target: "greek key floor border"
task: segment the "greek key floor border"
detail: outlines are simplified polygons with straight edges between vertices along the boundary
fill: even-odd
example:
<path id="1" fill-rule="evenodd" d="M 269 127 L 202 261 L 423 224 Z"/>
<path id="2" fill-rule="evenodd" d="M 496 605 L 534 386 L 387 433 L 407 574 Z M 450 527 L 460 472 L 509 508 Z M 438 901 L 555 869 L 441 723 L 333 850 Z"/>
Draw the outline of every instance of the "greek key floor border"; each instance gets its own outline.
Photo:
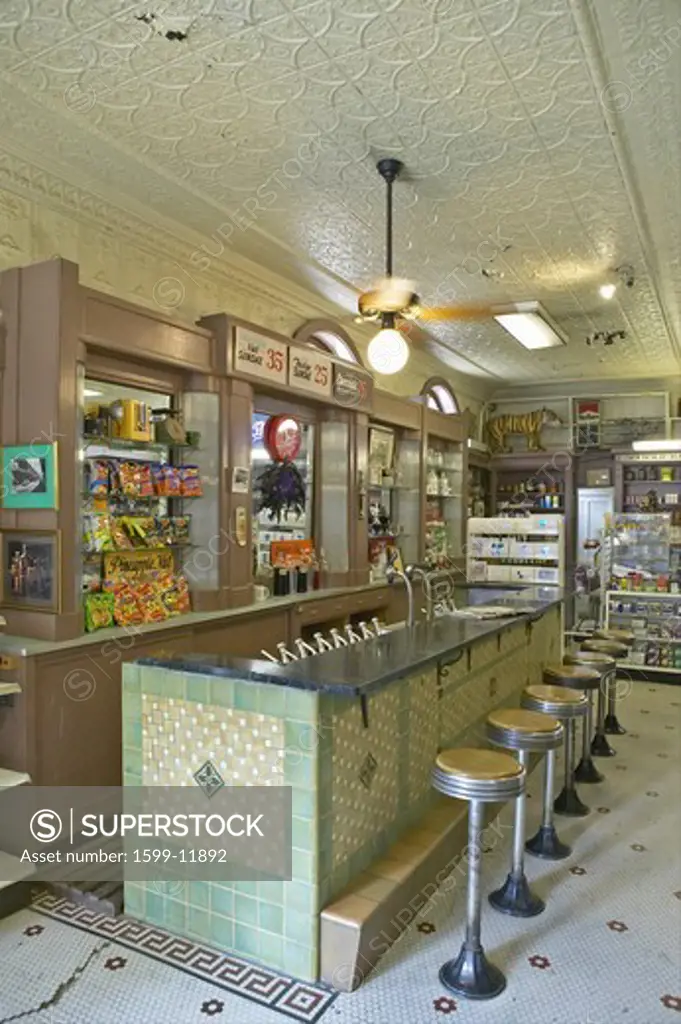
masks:
<path id="1" fill-rule="evenodd" d="M 41 892 L 34 897 L 30 909 L 60 922 L 105 938 L 248 1000 L 275 1011 L 302 1024 L 317 1024 L 335 1000 L 338 993 L 321 985 L 301 981 L 236 956 L 226 954 L 126 916 L 110 917 L 46 892 Z"/>

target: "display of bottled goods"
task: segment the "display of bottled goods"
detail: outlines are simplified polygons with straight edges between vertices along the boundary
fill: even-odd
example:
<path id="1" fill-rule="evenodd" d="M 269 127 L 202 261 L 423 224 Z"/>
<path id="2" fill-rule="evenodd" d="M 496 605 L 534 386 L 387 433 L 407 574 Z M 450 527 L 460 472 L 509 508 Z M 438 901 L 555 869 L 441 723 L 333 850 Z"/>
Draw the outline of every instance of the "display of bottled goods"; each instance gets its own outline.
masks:
<path id="1" fill-rule="evenodd" d="M 525 480 L 510 482 L 500 482 L 497 487 L 498 504 L 502 505 L 521 506 L 531 509 L 561 510 L 564 504 L 563 493 L 558 482 L 541 483 L 534 476 Z"/>
<path id="2" fill-rule="evenodd" d="M 681 593 L 681 586 L 678 580 L 674 578 L 668 573 L 663 573 L 653 576 L 644 572 L 629 571 L 626 576 L 612 576 L 610 580 L 609 589 L 617 591 L 652 592 L 663 593 Z"/>
<path id="3" fill-rule="evenodd" d="M 624 482 L 646 482 L 650 481 L 667 482 L 681 482 L 681 465 L 666 465 L 651 464 L 638 466 L 630 465 L 624 466 Z"/>

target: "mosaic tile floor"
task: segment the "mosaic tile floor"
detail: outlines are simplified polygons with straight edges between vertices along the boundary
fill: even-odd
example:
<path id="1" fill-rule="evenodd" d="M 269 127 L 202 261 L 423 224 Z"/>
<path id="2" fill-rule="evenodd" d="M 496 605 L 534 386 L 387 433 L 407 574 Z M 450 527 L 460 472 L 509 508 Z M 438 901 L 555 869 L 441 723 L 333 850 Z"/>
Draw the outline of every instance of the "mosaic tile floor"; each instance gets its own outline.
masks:
<path id="1" fill-rule="evenodd" d="M 544 915 L 525 922 L 484 910 L 483 938 L 488 954 L 508 975 L 508 990 L 495 1001 L 479 1004 L 452 999 L 438 982 L 438 967 L 459 949 L 464 898 L 463 884 L 433 900 L 358 993 L 331 998 L 323 989 L 282 978 L 130 922 L 88 917 L 87 912 L 47 903 L 0 921 L 0 1024 L 19 1019 L 36 1024 L 190 1024 L 212 1020 L 219 1024 L 283 1024 L 288 1019 L 336 1024 L 424 1024 L 451 1021 L 491 1024 L 670 1024 L 681 1019 L 681 688 L 638 682 L 621 707 L 620 718 L 630 733 L 613 739 L 618 757 L 601 763 L 608 779 L 600 786 L 580 788 L 582 797 L 593 809 L 587 819 L 559 820 L 561 835 L 575 846 L 570 860 L 551 864 L 528 859 L 528 874 L 548 904 Z M 484 858 L 484 888 L 488 892 L 506 876 L 508 841 L 500 841 Z M 530 825 L 534 827 L 539 813 L 539 778 L 530 780 Z"/>

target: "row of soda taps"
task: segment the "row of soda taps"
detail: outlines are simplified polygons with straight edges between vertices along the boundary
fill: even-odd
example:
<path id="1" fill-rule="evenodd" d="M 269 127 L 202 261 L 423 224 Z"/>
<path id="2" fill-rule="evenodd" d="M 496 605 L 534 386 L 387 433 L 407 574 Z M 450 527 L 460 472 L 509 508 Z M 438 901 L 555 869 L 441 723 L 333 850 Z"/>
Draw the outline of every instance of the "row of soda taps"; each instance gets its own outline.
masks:
<path id="1" fill-rule="evenodd" d="M 262 656 L 272 662 L 279 664 L 286 664 L 312 657 L 334 650 L 373 640 L 389 632 L 377 617 L 373 617 L 369 625 L 363 620 L 355 626 L 348 624 L 342 629 L 332 627 L 327 637 L 322 631 L 314 632 L 311 643 L 298 638 L 294 642 L 295 651 L 289 650 L 284 642 L 279 642 L 276 647 L 277 653 L 276 657 L 266 650 L 261 650 Z"/>

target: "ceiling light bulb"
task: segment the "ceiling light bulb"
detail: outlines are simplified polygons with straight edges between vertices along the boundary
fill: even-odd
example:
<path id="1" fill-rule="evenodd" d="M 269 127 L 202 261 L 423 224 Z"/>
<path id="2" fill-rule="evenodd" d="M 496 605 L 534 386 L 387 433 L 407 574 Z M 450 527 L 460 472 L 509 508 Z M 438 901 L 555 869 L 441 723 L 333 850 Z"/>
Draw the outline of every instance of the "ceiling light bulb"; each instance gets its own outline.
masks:
<path id="1" fill-rule="evenodd" d="M 606 300 L 612 299 L 615 294 L 617 285 L 613 283 L 607 283 L 599 286 L 599 293 L 602 298 Z"/>
<path id="2" fill-rule="evenodd" d="M 400 332 L 393 328 L 383 328 L 374 337 L 369 344 L 367 354 L 370 365 L 375 371 L 384 375 L 388 375 L 396 373 L 403 369 L 409 359 L 409 346 Z"/>

